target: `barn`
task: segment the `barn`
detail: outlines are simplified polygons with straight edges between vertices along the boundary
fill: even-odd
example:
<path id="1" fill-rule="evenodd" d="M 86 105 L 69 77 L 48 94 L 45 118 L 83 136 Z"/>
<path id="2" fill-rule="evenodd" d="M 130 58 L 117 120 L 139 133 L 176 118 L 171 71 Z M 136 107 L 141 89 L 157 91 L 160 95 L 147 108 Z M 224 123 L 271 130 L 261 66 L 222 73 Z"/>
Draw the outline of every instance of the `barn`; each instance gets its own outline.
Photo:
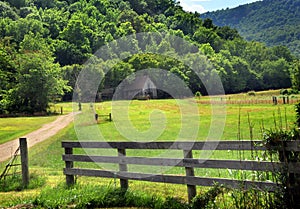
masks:
<path id="1" fill-rule="evenodd" d="M 148 75 L 144 75 L 140 76 L 136 76 L 134 80 L 126 82 L 123 82 L 121 89 L 123 99 L 147 99 L 151 98 L 156 99 L 157 97 L 157 88 L 155 84 Z"/>

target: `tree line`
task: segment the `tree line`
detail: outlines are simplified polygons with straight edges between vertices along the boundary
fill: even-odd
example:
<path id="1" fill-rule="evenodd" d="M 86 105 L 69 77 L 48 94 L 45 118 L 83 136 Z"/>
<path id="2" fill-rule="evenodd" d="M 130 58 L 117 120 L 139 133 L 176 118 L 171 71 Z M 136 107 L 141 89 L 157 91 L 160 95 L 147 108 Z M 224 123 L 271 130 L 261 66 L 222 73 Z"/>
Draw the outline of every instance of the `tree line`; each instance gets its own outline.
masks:
<path id="1" fill-rule="evenodd" d="M 104 75 L 104 67 L 108 62 L 93 55 L 98 49 L 116 39 L 130 35 L 145 32 L 165 33 L 182 38 L 197 46 L 197 51 L 187 53 L 187 59 L 195 65 L 197 61 L 190 58 L 193 54 L 205 55 L 214 68 L 202 72 L 203 76 L 209 77 L 216 73 L 220 76 L 226 93 L 235 93 L 253 90 L 288 88 L 293 85 L 296 89 L 300 89 L 299 78 L 299 62 L 285 46 L 267 47 L 264 43 L 254 42 L 249 42 L 242 38 L 236 30 L 226 26 L 221 27 L 215 26 L 210 19 L 201 20 L 198 13 L 185 12 L 177 1 L 171 0 L 143 0 L 139 1 L 103 0 L 68 0 L 64 1 L 56 0 L 9 0 L 0 2 L 0 114 L 6 113 L 23 112 L 31 113 L 46 111 L 50 101 L 70 100 L 74 92 L 80 93 L 80 89 L 76 89 L 76 80 L 86 61 L 92 59 L 96 66 L 92 69 L 98 76 L 104 76 L 103 81 L 99 87 L 99 91 L 106 88 L 115 88 L 125 78 L 132 73 L 143 69 L 154 68 L 161 68 L 169 71 L 180 77 L 193 92 L 207 93 L 203 84 L 190 68 L 177 60 L 167 56 L 159 55 L 159 50 L 170 51 L 176 55 L 180 55 L 185 50 L 171 45 L 164 39 L 141 46 L 138 41 L 131 46 L 140 51 L 144 48 L 155 46 L 158 53 L 142 54 L 136 54 L 123 60 Z M 108 51 L 108 57 L 112 58 L 118 56 L 112 51 Z"/>

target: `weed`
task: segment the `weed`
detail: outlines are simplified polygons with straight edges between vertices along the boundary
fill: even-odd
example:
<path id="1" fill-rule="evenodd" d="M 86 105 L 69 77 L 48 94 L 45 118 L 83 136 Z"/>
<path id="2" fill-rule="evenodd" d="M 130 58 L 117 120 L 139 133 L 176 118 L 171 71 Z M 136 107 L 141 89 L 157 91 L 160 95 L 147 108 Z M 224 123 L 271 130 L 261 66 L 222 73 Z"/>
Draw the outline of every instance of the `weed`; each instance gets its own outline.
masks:
<path id="1" fill-rule="evenodd" d="M 19 191 L 23 190 L 24 189 L 32 189 L 42 187 L 46 182 L 46 178 L 33 173 L 33 174 L 30 175 L 30 182 L 28 186 L 26 188 L 22 183 L 22 176 L 19 174 L 15 174 L 8 176 L 0 181 L 0 192 Z"/>
<path id="2" fill-rule="evenodd" d="M 205 208 L 212 208 L 215 204 L 214 202 L 216 197 L 221 194 L 224 193 L 225 189 L 224 187 L 217 184 L 216 185 L 203 195 L 199 196 L 197 196 L 193 199 L 192 204 L 192 209 Z"/>
<path id="3" fill-rule="evenodd" d="M 289 171 L 289 167 L 288 164 L 292 162 L 300 162 L 300 156 L 299 152 L 289 151 L 285 150 L 286 142 L 299 140 L 300 136 L 300 132 L 298 128 L 295 128 L 290 130 L 281 130 L 283 129 L 275 130 L 270 130 L 264 134 L 264 138 L 266 145 L 268 149 L 268 154 L 272 157 L 273 155 L 277 156 L 280 162 L 285 163 L 284 167 L 278 171 L 274 172 L 275 179 L 281 187 L 276 193 L 276 199 L 273 206 L 275 208 L 282 208 L 286 207 L 291 208 L 296 208 L 300 206 L 299 200 L 300 194 L 299 189 L 299 185 L 300 179 L 299 174 L 294 173 Z"/>
<path id="4" fill-rule="evenodd" d="M 268 208 L 272 208 L 271 203 L 273 202 L 272 200 L 274 195 L 271 193 L 253 189 L 249 190 L 231 190 L 231 195 L 233 202 L 234 208 L 241 209 L 246 209 L 259 208 L 263 209 Z"/>
<path id="5" fill-rule="evenodd" d="M 156 196 L 146 195 L 142 193 L 135 193 L 129 190 L 127 191 L 119 188 L 99 186 L 89 185 L 76 185 L 72 188 L 67 188 L 64 184 L 60 184 L 60 185 L 54 188 L 49 187 L 43 190 L 39 196 L 34 199 L 33 203 L 36 207 L 51 208 L 57 208 L 66 207 L 71 205 L 75 208 L 81 208 L 114 207 L 132 207 L 155 208 L 162 208 L 163 202 L 161 198 L 157 198 Z M 174 207 L 167 207 L 170 208 L 176 208 Z"/>

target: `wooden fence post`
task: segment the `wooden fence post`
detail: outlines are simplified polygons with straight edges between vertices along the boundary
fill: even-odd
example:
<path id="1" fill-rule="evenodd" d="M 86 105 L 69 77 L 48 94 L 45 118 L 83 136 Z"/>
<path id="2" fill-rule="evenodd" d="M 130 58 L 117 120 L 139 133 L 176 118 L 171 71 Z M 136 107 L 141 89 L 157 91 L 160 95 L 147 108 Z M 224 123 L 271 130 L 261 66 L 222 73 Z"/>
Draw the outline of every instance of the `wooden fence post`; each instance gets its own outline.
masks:
<path id="1" fill-rule="evenodd" d="M 129 180 L 120 178 L 120 184 L 122 189 L 127 190 L 128 188 L 128 181 Z M 118 149 L 118 155 L 119 157 L 126 156 L 126 150 L 124 149 Z M 119 170 L 121 171 L 125 171 L 126 173 L 127 169 L 127 165 L 125 164 L 121 164 L 120 162 L 119 166 Z"/>
<path id="2" fill-rule="evenodd" d="M 196 186 L 194 185 L 187 185 L 188 199 L 189 202 L 191 203 L 193 199 L 196 195 Z M 194 172 L 194 168 L 190 167 L 185 167 L 186 175 L 187 177 L 190 176 L 194 177 L 195 176 Z M 192 159 L 193 157 L 192 150 L 184 150 L 184 158 L 190 158 Z"/>
<path id="3" fill-rule="evenodd" d="M 74 185 L 75 182 L 74 175 L 66 175 L 66 182 L 67 186 L 71 186 Z M 73 168 L 73 161 L 65 161 L 65 165 L 67 169 L 69 168 Z M 66 156 L 68 154 L 73 154 L 73 149 L 71 148 L 65 148 L 65 152 Z"/>
<path id="4" fill-rule="evenodd" d="M 24 186 L 27 187 L 29 183 L 29 175 L 28 158 L 28 154 L 27 139 L 25 138 L 21 138 L 19 139 L 20 149 L 21 160 L 22 174 L 22 181 Z"/>
<path id="5" fill-rule="evenodd" d="M 109 120 L 111 123 L 112 119 L 112 115 L 113 114 L 109 113 Z"/>

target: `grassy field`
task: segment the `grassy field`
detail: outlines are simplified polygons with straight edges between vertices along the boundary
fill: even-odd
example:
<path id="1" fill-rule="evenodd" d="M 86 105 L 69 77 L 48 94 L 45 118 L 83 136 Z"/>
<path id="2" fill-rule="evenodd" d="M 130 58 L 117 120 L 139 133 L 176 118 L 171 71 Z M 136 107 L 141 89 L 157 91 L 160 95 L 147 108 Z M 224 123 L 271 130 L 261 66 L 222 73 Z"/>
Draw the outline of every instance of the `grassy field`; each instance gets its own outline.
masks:
<path id="1" fill-rule="evenodd" d="M 20 117 L 4 118 L 0 118 L 0 144 L 7 142 L 11 140 L 16 139 L 29 133 L 40 128 L 45 124 L 49 123 L 53 121 L 57 118 L 56 114 L 60 114 L 61 113 L 61 109 L 63 110 L 63 114 L 67 114 L 73 111 L 73 107 L 72 103 L 61 103 L 57 104 L 51 104 L 49 109 L 52 113 L 56 113 L 51 116 L 37 117 Z"/>
<path id="2" fill-rule="evenodd" d="M 120 133 L 120 124 L 125 123 L 128 119 L 124 116 L 116 117 L 113 113 L 113 122 L 107 121 L 107 117 L 100 117 L 97 125 L 93 119 L 88 118 L 82 113 L 76 126 L 71 125 L 52 138 L 39 144 L 29 150 L 30 173 L 39 176 L 45 180 L 47 187 L 56 189 L 65 181 L 62 172 L 65 163 L 60 159 L 63 153 L 61 146 L 61 141 L 66 140 L 76 140 L 78 136 L 83 137 L 87 140 L 100 140 L 95 138 L 94 130 L 101 131 L 102 136 L 101 140 L 110 141 L 126 141 L 130 140 L 125 135 Z M 189 101 L 181 101 L 180 105 L 174 100 L 150 100 L 148 101 L 132 101 L 128 107 L 128 114 L 129 120 L 134 128 L 142 133 L 154 127 L 151 122 L 159 121 L 163 116 L 165 118 L 162 132 L 155 140 L 162 141 L 189 140 L 188 135 L 180 135 L 180 130 L 183 126 L 187 131 L 190 125 L 192 128 L 197 122 L 197 117 L 200 117 L 199 130 L 195 138 L 197 140 L 206 140 L 209 134 L 210 125 L 212 121 L 211 117 L 212 107 L 206 104 L 196 104 L 200 114 L 192 115 L 195 113 L 184 112 L 188 116 L 183 116 L 179 105 L 190 107 Z M 263 130 L 279 128 L 287 128 L 293 126 L 295 119 L 294 105 L 280 105 L 276 106 L 268 104 L 246 105 L 228 104 L 225 109 L 226 111 L 226 117 L 224 125 L 224 132 L 220 139 L 223 140 L 229 140 L 250 139 L 250 127 L 251 127 L 254 139 L 261 139 Z M 171 196 L 187 201 L 186 187 L 182 185 L 161 184 L 160 183 L 136 182 L 130 182 L 130 187 L 131 191 L 140 191 L 153 194 L 164 197 Z M 0 207 L 30 202 L 44 190 L 40 185 L 35 188 L 17 192 L 0 192 Z M 122 103 L 112 107 L 111 102 L 96 103 L 91 109 L 90 104 L 83 104 L 83 111 L 89 113 L 88 116 L 95 111 L 100 115 L 106 115 L 121 107 Z M 84 177 L 78 177 L 76 182 L 80 185 L 93 184 L 91 185 L 118 187 L 118 181 L 115 179 L 108 179 Z M 242 175 L 234 171 L 224 170 L 211 171 L 198 169 L 195 174 L 203 176 L 222 176 L 229 177 Z M 234 159 L 240 159 L 241 153 L 228 151 L 216 153 L 211 158 Z M 172 169 L 165 172 L 179 174 L 184 174 L 184 169 Z M 232 199 L 228 199 L 225 204 L 230 206 L 235 204 Z M 145 153 L 129 152 L 128 155 L 145 155 Z M 198 188 L 199 194 L 204 193 L 208 188 Z M 4 169 L 5 163 L 0 163 L 0 172 Z M 145 156 L 151 156 L 159 154 L 148 152 Z M 242 153 L 244 158 L 248 158 L 250 153 Z M 72 110 L 70 104 L 62 104 L 68 107 L 68 111 Z M 153 114 L 154 109 L 159 114 Z M 200 153 L 195 153 L 196 158 Z M 224 199 L 219 202 L 219 207 Z M 82 151 L 75 151 L 81 154 Z M 81 166 L 80 163 L 74 166 Z"/>
<path id="3" fill-rule="evenodd" d="M 35 130 L 40 128 L 44 124 L 49 123 L 55 120 L 57 116 L 50 116 L 48 117 L 26 117 L 6 118 L 0 118 L 0 144 L 4 143 L 8 141 L 12 140 L 25 135 Z"/>

